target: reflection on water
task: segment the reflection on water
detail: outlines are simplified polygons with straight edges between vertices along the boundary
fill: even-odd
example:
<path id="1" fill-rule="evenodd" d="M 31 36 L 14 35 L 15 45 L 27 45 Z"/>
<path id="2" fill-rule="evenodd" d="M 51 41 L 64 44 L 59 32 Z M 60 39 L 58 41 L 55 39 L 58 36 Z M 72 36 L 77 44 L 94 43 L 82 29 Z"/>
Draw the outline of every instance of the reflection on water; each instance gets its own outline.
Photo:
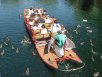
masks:
<path id="1" fill-rule="evenodd" d="M 100 72 L 102 71 L 101 67 L 102 63 L 102 54 L 101 50 L 102 42 L 101 36 L 102 38 L 102 0 L 0 0 L 0 46 L 0 76 L 3 77 L 25 77 L 25 71 L 29 66 L 29 73 L 28 77 L 46 77 L 44 76 L 51 77 L 91 77 L 95 74 L 96 76 L 97 72 L 100 77 L 102 76 Z M 42 62 L 37 54 L 33 44 L 29 43 L 31 41 L 27 40 L 31 38 L 26 38 L 25 40 L 24 36 L 28 36 L 29 37 L 26 29 L 24 23 L 23 16 L 23 12 L 24 8 L 28 8 L 32 6 L 35 7 L 41 7 L 47 9 L 49 15 L 54 16 L 59 20 L 57 21 L 61 24 L 64 24 L 69 33 L 68 32 L 68 37 L 72 39 L 75 43 L 77 48 L 76 47 L 76 51 L 78 54 L 86 64 L 85 68 L 81 70 L 69 72 L 64 72 L 52 70 L 45 66 L 43 62 Z M 10 38 L 10 42 L 9 43 L 3 38 L 5 38 L 8 37 Z M 20 19 L 19 17 L 20 14 Z"/>
<path id="2" fill-rule="evenodd" d="M 19 2 L 23 2 L 20 0 L 0 0 L 0 4 L 13 5 L 13 6 L 19 3 Z"/>
<path id="3" fill-rule="evenodd" d="M 90 11 L 93 7 L 97 7 L 97 9 L 101 10 L 102 8 L 101 9 L 102 5 L 101 6 L 102 1 L 100 0 L 101 1 L 95 0 L 64 0 L 69 3 L 70 3 L 78 8 L 82 9 L 83 10 L 87 10 L 85 11 L 89 10 Z"/>
<path id="4" fill-rule="evenodd" d="M 83 0 L 82 5 L 82 10 L 90 10 L 91 6 L 92 8 L 93 2 L 95 0 Z"/>
<path id="5" fill-rule="evenodd" d="M 39 0 L 40 4 L 46 4 L 50 6 L 51 5 L 57 4 L 57 0 Z"/>

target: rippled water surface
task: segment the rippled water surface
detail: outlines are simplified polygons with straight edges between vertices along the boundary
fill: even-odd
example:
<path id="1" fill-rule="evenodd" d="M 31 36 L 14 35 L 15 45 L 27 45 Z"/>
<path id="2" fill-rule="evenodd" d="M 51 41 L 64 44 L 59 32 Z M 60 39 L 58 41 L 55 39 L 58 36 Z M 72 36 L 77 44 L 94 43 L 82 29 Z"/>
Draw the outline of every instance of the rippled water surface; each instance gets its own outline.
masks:
<path id="1" fill-rule="evenodd" d="M 102 77 L 102 49 L 101 51 L 102 45 L 102 1 L 100 0 L 0 0 L 0 54 L 1 52 L 0 59 L 0 77 L 25 77 L 28 75 L 25 75 L 26 69 L 29 68 L 29 73 L 28 77 L 93 77 L 94 74 L 98 72 L 99 72 L 99 76 L 97 77 Z M 30 38 L 24 24 L 24 20 L 23 16 L 24 8 L 29 8 L 31 7 L 40 7 L 46 9 L 47 11 L 50 16 L 54 16 L 58 19 L 59 23 L 64 25 L 68 31 L 68 37 L 73 40 L 76 45 L 76 52 L 86 64 L 84 68 L 80 70 L 76 71 L 67 72 L 63 72 L 55 70 L 52 70 L 47 67 L 46 66 L 42 61 L 36 52 L 34 45 L 32 44 L 27 44 L 29 43 L 22 44 L 22 42 L 21 42 L 25 37 L 26 36 L 29 40 Z M 32 55 L 31 51 L 34 51 L 35 52 L 35 56 Z"/>

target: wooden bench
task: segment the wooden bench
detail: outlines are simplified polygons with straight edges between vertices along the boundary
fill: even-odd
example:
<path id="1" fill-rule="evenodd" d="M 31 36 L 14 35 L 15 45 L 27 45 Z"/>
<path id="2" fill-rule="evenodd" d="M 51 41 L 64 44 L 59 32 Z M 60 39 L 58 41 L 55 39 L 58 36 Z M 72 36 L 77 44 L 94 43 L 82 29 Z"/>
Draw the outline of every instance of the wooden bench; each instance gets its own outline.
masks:
<path id="1" fill-rule="evenodd" d="M 50 34 L 48 33 L 46 34 L 38 34 L 34 36 L 36 39 L 45 39 L 50 37 Z"/>

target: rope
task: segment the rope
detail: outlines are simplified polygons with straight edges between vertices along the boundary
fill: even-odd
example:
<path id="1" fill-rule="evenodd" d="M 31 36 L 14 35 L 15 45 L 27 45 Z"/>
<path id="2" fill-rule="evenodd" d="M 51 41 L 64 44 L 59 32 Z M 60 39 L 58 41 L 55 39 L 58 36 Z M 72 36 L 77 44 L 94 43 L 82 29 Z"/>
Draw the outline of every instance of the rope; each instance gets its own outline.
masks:
<path id="1" fill-rule="evenodd" d="M 83 61 L 83 65 L 77 68 L 69 69 L 56 69 L 58 70 L 66 72 L 69 71 L 67 72 L 79 70 L 85 67 L 85 63 Z"/>

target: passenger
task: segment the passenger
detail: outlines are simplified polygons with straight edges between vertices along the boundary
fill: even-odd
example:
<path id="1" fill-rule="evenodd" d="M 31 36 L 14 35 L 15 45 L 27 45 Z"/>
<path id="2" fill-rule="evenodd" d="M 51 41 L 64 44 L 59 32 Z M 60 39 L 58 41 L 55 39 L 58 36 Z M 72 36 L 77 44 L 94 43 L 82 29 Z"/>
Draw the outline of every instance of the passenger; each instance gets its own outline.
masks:
<path id="1" fill-rule="evenodd" d="M 45 23 L 51 23 L 52 22 L 50 18 L 48 17 L 47 17 L 43 20 L 45 20 Z"/>
<path id="2" fill-rule="evenodd" d="M 47 15 L 47 10 L 43 10 L 43 14 L 46 15 Z"/>
<path id="3" fill-rule="evenodd" d="M 51 18 L 52 24 L 56 22 L 57 20 L 54 16 Z"/>
<path id="4" fill-rule="evenodd" d="M 62 33 L 65 33 L 66 31 L 65 27 L 62 25 L 61 24 L 61 29 Z"/>
<path id="5" fill-rule="evenodd" d="M 32 16 L 30 15 L 34 14 L 33 8 L 30 8 L 28 12 L 28 16 Z"/>
<path id="6" fill-rule="evenodd" d="M 34 18 L 34 21 L 38 21 L 39 17 L 37 14 Z"/>
<path id="7" fill-rule="evenodd" d="M 33 30 L 35 30 L 39 29 L 37 25 L 33 25 L 35 26 L 31 26 L 32 31 Z"/>
<path id="8" fill-rule="evenodd" d="M 41 23 L 39 23 L 38 26 L 39 29 L 42 29 L 43 24 Z"/>
<path id="9" fill-rule="evenodd" d="M 34 23 L 34 24 L 35 25 L 30 27 L 34 30 L 40 29 L 38 27 L 38 22 L 36 20 Z"/>
<path id="10" fill-rule="evenodd" d="M 38 20 L 39 23 L 45 23 L 44 19 L 41 17 L 39 17 Z"/>
<path id="11" fill-rule="evenodd" d="M 41 34 L 47 34 L 47 30 L 45 26 L 43 25 L 42 24 Z"/>
<path id="12" fill-rule="evenodd" d="M 34 26 L 34 20 L 33 19 L 29 19 L 29 24 L 32 26 Z"/>
<path id="13" fill-rule="evenodd" d="M 58 57 L 63 57 L 64 55 L 64 44 L 66 40 L 66 35 L 62 34 L 61 30 L 60 32 L 59 30 L 57 36 L 56 34 L 54 38 L 52 38 L 48 46 L 48 52 L 50 49 L 51 43 L 54 48 L 55 52 Z"/>
<path id="14" fill-rule="evenodd" d="M 61 30 L 61 27 L 59 23 L 54 23 L 51 28 L 52 33 L 53 32 L 57 32 Z"/>
<path id="15" fill-rule="evenodd" d="M 35 14 L 38 15 L 38 11 L 39 10 L 35 9 Z"/>
<path id="16" fill-rule="evenodd" d="M 41 15 L 43 11 L 42 10 L 41 8 L 36 9 L 38 10 L 38 14 L 40 14 Z"/>

